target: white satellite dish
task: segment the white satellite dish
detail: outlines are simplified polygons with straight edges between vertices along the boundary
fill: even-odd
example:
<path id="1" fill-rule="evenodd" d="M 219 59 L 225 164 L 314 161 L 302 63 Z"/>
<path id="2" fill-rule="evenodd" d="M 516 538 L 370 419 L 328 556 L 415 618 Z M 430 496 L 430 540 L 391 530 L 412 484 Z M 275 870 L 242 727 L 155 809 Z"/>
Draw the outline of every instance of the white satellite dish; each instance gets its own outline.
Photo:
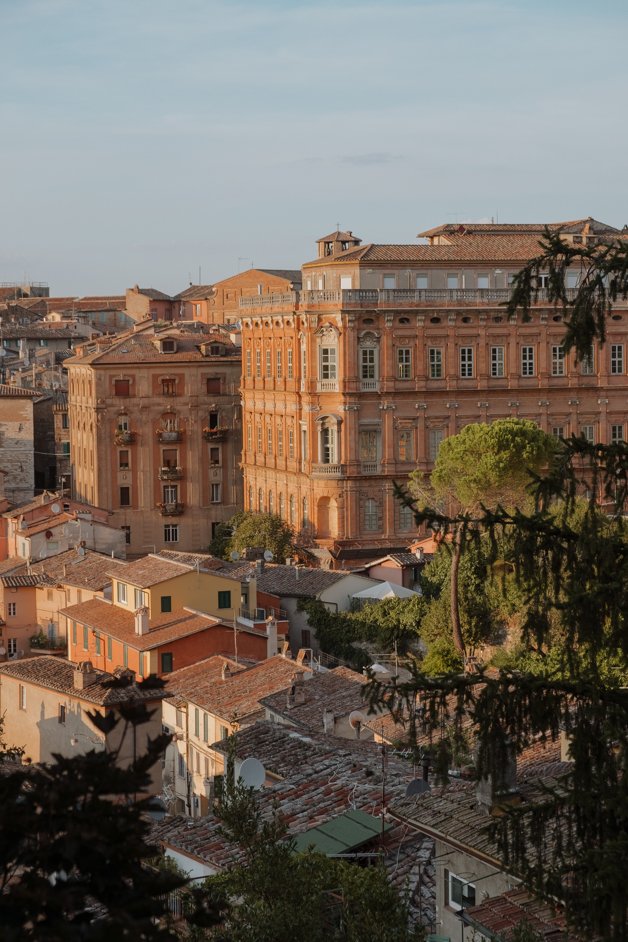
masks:
<path id="1" fill-rule="evenodd" d="M 253 757 L 249 757 L 242 762 L 239 774 L 239 780 L 246 786 L 255 789 L 259 789 L 264 785 L 266 774 L 265 768 L 259 760 Z"/>
<path id="2" fill-rule="evenodd" d="M 365 718 L 362 712 L 357 710 L 355 710 L 350 713 L 349 718 L 349 723 L 353 729 L 357 729 L 365 722 Z"/>
<path id="3" fill-rule="evenodd" d="M 274 559 L 274 555 L 272 551 L 268 550 L 266 550 L 263 555 L 264 559 L 266 562 L 270 562 Z"/>
<path id="4" fill-rule="evenodd" d="M 57 503 L 56 502 L 51 505 L 51 512 L 56 515 L 60 513 L 61 511 L 61 506 Z"/>
<path id="5" fill-rule="evenodd" d="M 234 550 L 235 551 L 231 551 L 230 558 L 233 562 L 237 562 L 241 557 L 240 553 L 238 551 Z"/>

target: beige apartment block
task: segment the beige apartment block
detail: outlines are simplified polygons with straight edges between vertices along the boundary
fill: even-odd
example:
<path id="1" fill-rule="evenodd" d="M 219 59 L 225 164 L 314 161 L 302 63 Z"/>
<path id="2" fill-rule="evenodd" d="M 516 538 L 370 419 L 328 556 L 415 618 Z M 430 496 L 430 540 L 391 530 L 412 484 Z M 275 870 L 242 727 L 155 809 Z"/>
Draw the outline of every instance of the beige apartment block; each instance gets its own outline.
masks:
<path id="1" fill-rule="evenodd" d="M 543 430 L 562 438 L 575 434 L 603 443 L 625 440 L 627 408 L 626 347 L 627 304 L 619 303 L 609 321 L 606 345 L 593 347 L 589 359 L 579 364 L 561 348 L 565 329 L 560 313 L 548 304 L 542 275 L 531 321 L 504 313 L 513 277 L 526 261 L 538 254 L 544 225 L 444 225 L 420 234 L 420 245 L 363 244 L 353 233 L 336 231 L 318 241 L 318 257 L 302 266 L 302 290 L 271 297 L 241 298 L 242 338 L 243 456 L 245 509 L 278 513 L 332 566 L 339 568 L 406 547 L 416 532 L 412 515 L 395 497 L 395 484 L 405 484 L 415 467 L 429 473 L 442 440 L 472 422 L 487 422 L 511 416 L 535 420 Z M 589 218 L 555 225 L 573 244 L 593 244 L 623 236 L 618 230 Z M 581 272 L 567 272 L 567 290 L 576 290 Z"/>
<path id="2" fill-rule="evenodd" d="M 0 468 L 4 473 L 4 496 L 14 504 L 30 500 L 34 492 L 34 402 L 42 397 L 40 392 L 8 385 L 0 384 Z"/>
<path id="3" fill-rule="evenodd" d="M 66 361 L 69 376 L 68 405 L 73 496 L 111 511 L 110 522 L 125 531 L 128 552 L 133 555 L 165 548 L 190 551 L 206 549 L 218 524 L 229 519 L 242 504 L 240 403 L 239 399 L 240 349 L 223 330 L 199 325 L 177 325 L 159 329 L 149 321 L 114 339 L 83 346 L 76 356 Z"/>

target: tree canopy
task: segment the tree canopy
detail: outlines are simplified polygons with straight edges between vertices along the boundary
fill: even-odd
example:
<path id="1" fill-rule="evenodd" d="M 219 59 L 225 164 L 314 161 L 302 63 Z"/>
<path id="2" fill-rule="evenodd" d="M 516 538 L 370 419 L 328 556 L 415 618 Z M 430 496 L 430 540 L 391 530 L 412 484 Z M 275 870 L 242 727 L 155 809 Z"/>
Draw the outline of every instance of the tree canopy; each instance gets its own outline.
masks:
<path id="1" fill-rule="evenodd" d="M 285 559 L 295 554 L 294 535 L 292 528 L 277 515 L 242 511 L 234 515 L 227 523 L 220 526 L 214 540 L 210 546 L 210 551 L 226 559 L 234 551 L 241 553 L 248 548 L 255 548 L 272 551 L 276 562 L 285 563 Z"/>

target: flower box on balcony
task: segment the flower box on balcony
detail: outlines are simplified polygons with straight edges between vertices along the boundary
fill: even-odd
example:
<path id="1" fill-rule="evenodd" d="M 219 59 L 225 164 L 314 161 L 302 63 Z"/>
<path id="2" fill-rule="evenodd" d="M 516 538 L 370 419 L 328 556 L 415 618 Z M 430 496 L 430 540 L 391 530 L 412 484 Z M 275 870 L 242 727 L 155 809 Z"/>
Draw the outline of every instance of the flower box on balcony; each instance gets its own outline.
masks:
<path id="1" fill-rule="evenodd" d="M 183 476 L 183 469 L 180 467 L 170 467 L 164 466 L 159 469 L 158 476 L 160 480 L 180 480 Z"/>
<path id="2" fill-rule="evenodd" d="M 158 504 L 158 508 L 159 508 L 162 516 L 166 516 L 181 515 L 184 510 L 184 504 L 181 502 L 163 502 Z"/>
<path id="3" fill-rule="evenodd" d="M 135 439 L 135 433 L 127 429 L 117 429 L 114 438 L 116 444 L 126 445 L 134 443 Z"/>
<path id="4" fill-rule="evenodd" d="M 157 434 L 158 440 L 163 443 L 174 443 L 182 441 L 182 429 L 158 429 Z"/>

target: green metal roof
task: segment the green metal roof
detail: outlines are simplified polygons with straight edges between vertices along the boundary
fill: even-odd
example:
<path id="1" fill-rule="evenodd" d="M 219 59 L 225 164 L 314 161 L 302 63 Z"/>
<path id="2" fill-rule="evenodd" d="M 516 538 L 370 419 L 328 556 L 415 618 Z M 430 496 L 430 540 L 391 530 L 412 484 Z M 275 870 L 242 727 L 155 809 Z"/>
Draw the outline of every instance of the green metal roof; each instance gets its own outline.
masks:
<path id="1" fill-rule="evenodd" d="M 296 852 L 302 852 L 310 848 L 328 856 L 349 853 L 381 835 L 382 831 L 382 819 L 357 810 L 352 810 L 331 819 L 323 824 L 296 835 L 294 839 Z M 384 830 L 389 830 L 392 825 L 385 823 Z"/>

